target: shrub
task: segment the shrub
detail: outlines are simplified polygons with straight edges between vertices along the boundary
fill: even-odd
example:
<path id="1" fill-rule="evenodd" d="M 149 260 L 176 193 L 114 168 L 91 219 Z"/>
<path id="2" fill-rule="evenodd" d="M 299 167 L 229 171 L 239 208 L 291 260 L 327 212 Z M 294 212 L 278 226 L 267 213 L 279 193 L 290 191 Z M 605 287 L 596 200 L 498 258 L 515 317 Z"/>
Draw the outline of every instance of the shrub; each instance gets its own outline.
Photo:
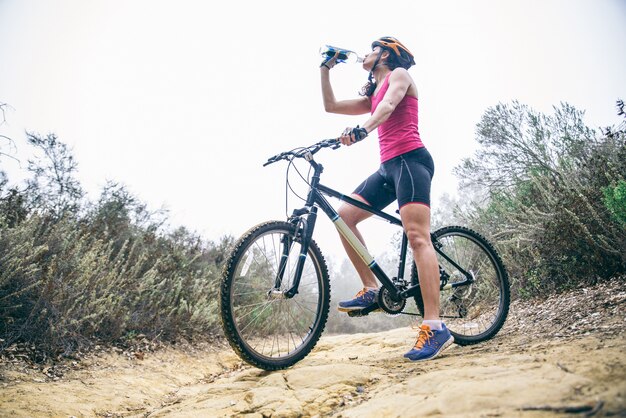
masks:
<path id="1" fill-rule="evenodd" d="M 472 205 L 465 204 L 465 212 L 459 212 L 464 222 L 490 236 L 495 241 L 519 289 L 526 295 L 550 289 L 568 287 L 602 278 L 610 278 L 626 271 L 626 236 L 620 216 L 623 212 L 623 188 L 626 172 L 626 154 L 624 125 L 599 133 L 585 126 L 582 120 L 584 113 L 567 104 L 555 107 L 552 115 L 541 114 L 517 102 L 507 105 L 501 104 L 487 110 L 477 127 L 477 137 L 480 147 L 475 156 L 464 160 L 456 171 L 465 186 L 474 191 L 473 197 L 463 197 L 472 201 Z"/>
<path id="2" fill-rule="evenodd" d="M 217 298 L 219 275 L 224 254 L 232 243 L 232 238 L 226 236 L 216 243 L 205 240 L 184 228 L 169 231 L 164 228 L 166 218 L 164 212 L 151 212 L 122 186 L 112 183 L 106 184 L 97 202 L 86 202 L 79 184 L 72 178 L 76 167 L 67 148 L 50 134 L 44 141 L 30 141 L 44 151 L 45 158 L 36 163 L 31 161 L 29 168 L 34 177 L 28 181 L 25 189 L 6 189 L 4 180 L 0 189 L 0 350 L 18 342 L 34 345 L 43 357 L 71 353 L 96 342 L 113 344 L 125 342 L 128 336 L 139 335 L 161 340 L 206 338 L 218 332 Z"/>

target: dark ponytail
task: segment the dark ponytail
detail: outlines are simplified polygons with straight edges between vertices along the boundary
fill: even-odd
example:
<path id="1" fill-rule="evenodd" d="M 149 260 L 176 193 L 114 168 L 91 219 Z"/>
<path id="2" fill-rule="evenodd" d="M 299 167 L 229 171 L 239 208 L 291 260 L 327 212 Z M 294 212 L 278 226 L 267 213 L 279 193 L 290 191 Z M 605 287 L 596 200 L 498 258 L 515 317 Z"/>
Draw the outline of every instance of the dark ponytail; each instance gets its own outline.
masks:
<path id="1" fill-rule="evenodd" d="M 373 80 L 368 80 L 368 82 L 362 87 L 360 93 L 359 91 L 359 95 L 367 97 L 371 97 L 373 94 L 377 86 L 376 82 Z"/>

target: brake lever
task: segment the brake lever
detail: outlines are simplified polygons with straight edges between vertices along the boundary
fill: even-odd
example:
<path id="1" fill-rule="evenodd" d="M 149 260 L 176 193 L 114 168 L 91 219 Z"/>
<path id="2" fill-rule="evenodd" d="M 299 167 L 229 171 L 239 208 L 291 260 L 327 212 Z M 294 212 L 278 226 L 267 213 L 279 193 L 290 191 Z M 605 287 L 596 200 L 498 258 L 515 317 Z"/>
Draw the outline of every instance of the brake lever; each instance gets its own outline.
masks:
<path id="1" fill-rule="evenodd" d="M 325 141 L 325 146 L 327 146 L 334 150 L 340 148 L 341 146 L 341 142 L 336 138 L 332 139 L 329 139 Z"/>

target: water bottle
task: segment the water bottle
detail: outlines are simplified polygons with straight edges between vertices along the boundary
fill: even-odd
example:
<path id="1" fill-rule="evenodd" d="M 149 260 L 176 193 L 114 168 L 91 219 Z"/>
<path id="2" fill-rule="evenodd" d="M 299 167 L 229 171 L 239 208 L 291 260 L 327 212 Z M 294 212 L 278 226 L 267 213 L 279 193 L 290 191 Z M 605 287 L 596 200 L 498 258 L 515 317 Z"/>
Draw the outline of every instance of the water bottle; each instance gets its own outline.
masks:
<path id="1" fill-rule="evenodd" d="M 358 56 L 356 52 L 342 48 L 332 46 L 328 45 L 325 45 L 320 48 L 320 53 L 325 60 L 330 60 L 337 52 L 338 54 L 336 63 L 362 63 L 364 59 Z"/>

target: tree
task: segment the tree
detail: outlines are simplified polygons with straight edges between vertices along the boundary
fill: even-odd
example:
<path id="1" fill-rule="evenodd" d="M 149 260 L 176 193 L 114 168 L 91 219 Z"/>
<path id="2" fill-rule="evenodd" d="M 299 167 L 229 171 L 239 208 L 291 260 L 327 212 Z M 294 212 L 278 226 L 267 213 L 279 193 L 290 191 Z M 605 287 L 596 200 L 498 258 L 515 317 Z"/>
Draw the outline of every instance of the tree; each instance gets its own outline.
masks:
<path id="1" fill-rule="evenodd" d="M 500 104 L 487 110 L 478 124 L 476 138 L 480 148 L 474 157 L 466 159 L 454 172 L 464 181 L 463 185 L 474 184 L 487 188 L 494 193 L 507 192 L 527 181 L 534 175 L 539 174 L 545 179 L 558 183 L 573 169 L 583 161 L 591 148 L 597 144 L 596 132 L 585 125 L 583 121 L 584 112 L 578 110 L 566 103 L 562 103 L 560 107 L 554 107 L 554 115 L 545 115 L 537 112 L 527 106 L 515 101 L 511 105 Z"/>
<path id="2" fill-rule="evenodd" d="M 34 159 L 28 161 L 28 169 L 32 174 L 32 178 L 27 181 L 27 193 L 30 207 L 47 213 L 55 217 L 60 217 L 67 212 L 76 213 L 79 209 L 84 193 L 79 182 L 75 177 L 77 170 L 77 164 L 67 145 L 57 140 L 56 134 L 49 134 L 44 137 L 34 133 L 27 133 L 27 141 L 42 153 Z"/>
<path id="3" fill-rule="evenodd" d="M 16 187 L 7 188 L 9 181 L 8 177 L 4 171 L 0 169 L 0 223 L 5 223 L 8 227 L 13 227 L 25 219 L 28 212 L 25 206 L 25 195 Z M 0 134 L 0 158 L 7 157 L 16 160 L 15 157 L 4 151 L 7 148 L 15 150 L 15 145 L 12 139 L 5 135 Z M 9 107 L 7 103 L 0 103 L 0 127 L 6 123 L 6 112 Z"/>
<path id="4" fill-rule="evenodd" d="M 6 135 L 0 134 L 0 157 L 7 156 L 5 157 L 15 158 L 3 151 L 2 149 L 7 146 L 14 148 L 15 145 L 12 139 Z M 0 120 L 0 127 L 6 123 L 6 112 L 9 107 L 7 103 L 0 102 L 0 111 L 1 115 Z M 5 174 L 1 170 L 0 173 Z"/>
<path id="5" fill-rule="evenodd" d="M 5 157 L 15 158 L 8 154 L 3 150 L 7 147 L 14 148 L 14 144 L 13 140 L 9 137 L 5 135 L 0 134 L 0 158 Z M 0 127 L 6 123 L 6 111 L 8 107 L 8 104 L 0 102 L 0 111 L 1 115 L 0 122 Z M 8 183 L 8 178 L 5 172 L 0 169 L 0 197 L 4 189 Z"/>

